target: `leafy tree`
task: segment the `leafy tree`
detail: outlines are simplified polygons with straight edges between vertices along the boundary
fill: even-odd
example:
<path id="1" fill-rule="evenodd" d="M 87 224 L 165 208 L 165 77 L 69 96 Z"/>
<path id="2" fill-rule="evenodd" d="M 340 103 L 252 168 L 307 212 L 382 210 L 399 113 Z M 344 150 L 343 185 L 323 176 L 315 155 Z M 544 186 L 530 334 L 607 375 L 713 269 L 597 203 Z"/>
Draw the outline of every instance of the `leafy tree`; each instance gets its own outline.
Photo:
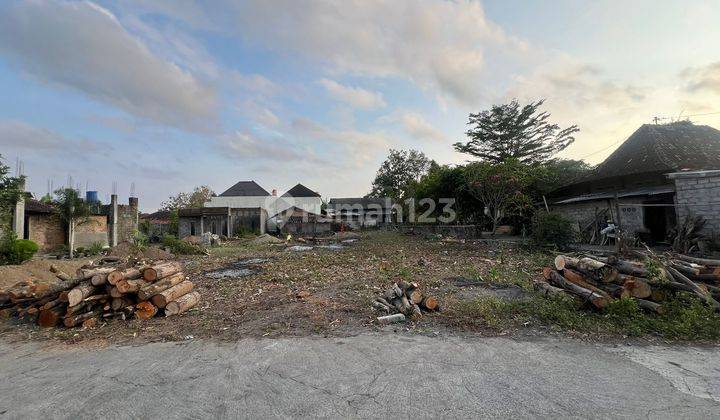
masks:
<path id="1" fill-rule="evenodd" d="M 432 162 L 422 152 L 415 150 L 397 150 L 391 149 L 388 157 L 382 164 L 375 177 L 369 197 L 390 197 L 397 200 L 404 198 L 409 188 L 428 172 Z"/>
<path id="2" fill-rule="evenodd" d="M 562 159 L 553 159 L 543 164 L 539 173 L 535 176 L 536 180 L 535 186 L 540 194 L 546 194 L 561 187 L 575 182 L 592 172 L 594 166 L 590 165 L 582 160 Z"/>
<path id="3" fill-rule="evenodd" d="M 557 124 L 548 123 L 550 113 L 538 111 L 544 102 L 544 99 L 521 106 L 516 99 L 508 104 L 494 105 L 491 109 L 475 114 L 470 114 L 468 123 L 471 127 L 465 134 L 471 139 L 466 143 L 458 142 L 453 145 L 457 151 L 478 157 L 487 162 L 500 163 L 508 159 L 516 159 L 523 163 L 540 163 L 545 162 L 574 142 L 573 134 L 579 131 L 576 125 L 561 130 Z"/>
<path id="4" fill-rule="evenodd" d="M 174 196 L 170 196 L 168 200 L 162 203 L 160 210 L 175 210 L 189 208 L 203 207 L 206 202 L 215 194 L 209 186 L 199 186 L 189 193 L 181 192 Z"/>
<path id="5" fill-rule="evenodd" d="M 465 175 L 465 167 L 461 165 L 455 166 L 433 164 L 426 175 L 409 189 L 408 195 L 415 198 L 417 202 L 425 198 L 433 199 L 437 205 L 433 216 L 439 216 L 443 211 L 443 206 L 438 200 L 451 197 L 455 202 L 452 207 L 456 212 L 458 220 L 468 223 L 477 222 L 483 218 L 482 205 L 468 190 Z"/>
<path id="6" fill-rule="evenodd" d="M 90 208 L 87 202 L 81 198 L 77 190 L 69 188 L 55 190 L 55 199 L 54 204 L 58 215 L 64 223 L 68 233 L 69 257 L 73 259 L 74 249 L 74 239 L 75 229 L 77 225 L 86 222 L 90 213 Z"/>
<path id="7" fill-rule="evenodd" d="M 501 163 L 492 164 L 488 162 L 480 162 L 472 163 L 466 166 L 466 180 L 469 192 L 482 203 L 492 221 L 492 230 L 494 234 L 500 219 L 515 211 L 531 206 L 530 197 L 524 192 L 532 181 L 531 173 L 532 168 L 515 159 L 509 159 Z"/>
<path id="8" fill-rule="evenodd" d="M 3 158 L 0 154 L 0 230 L 9 229 L 9 225 L 12 212 L 16 203 L 25 193 L 21 187 L 23 179 L 23 177 L 14 177 L 8 176 L 10 168 L 6 165 L 2 163 Z"/>

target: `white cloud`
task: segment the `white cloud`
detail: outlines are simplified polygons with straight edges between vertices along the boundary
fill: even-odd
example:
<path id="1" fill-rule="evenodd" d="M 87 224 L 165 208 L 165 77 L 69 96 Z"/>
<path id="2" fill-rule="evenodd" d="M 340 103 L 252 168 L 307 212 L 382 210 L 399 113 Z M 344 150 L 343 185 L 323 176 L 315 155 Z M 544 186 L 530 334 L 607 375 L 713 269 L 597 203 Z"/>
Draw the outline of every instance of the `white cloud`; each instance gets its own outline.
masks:
<path id="1" fill-rule="evenodd" d="M 689 68 L 683 71 L 680 76 L 685 82 L 685 89 L 689 92 L 694 93 L 704 91 L 712 92 L 716 94 L 720 94 L 720 61 L 703 66 Z"/>
<path id="2" fill-rule="evenodd" d="M 146 46 L 130 35 L 110 12 L 90 2 L 62 2 L 29 1 L 25 2 L 7 2 L 0 6 L 0 54 L 11 57 L 24 71 L 44 81 L 76 89 L 98 100 L 111 104 L 139 117 L 170 125 L 193 128 L 208 127 L 208 121 L 216 118 L 216 96 L 213 90 L 176 65 L 162 60 L 153 55 Z"/>
<path id="3" fill-rule="evenodd" d="M 101 150 L 99 145 L 95 142 L 85 139 L 76 140 L 70 139 L 56 132 L 29 124 L 23 121 L 15 120 L 2 120 L 0 123 L 0 146 L 2 146 L 2 150 L 9 150 L 26 152 L 30 151 L 34 153 L 70 153 L 81 151 L 84 153 L 89 153 Z M 110 146 L 102 146 L 107 150 Z"/>
<path id="4" fill-rule="evenodd" d="M 358 87 L 346 86 L 332 80 L 323 78 L 319 82 L 334 99 L 347 103 L 355 108 L 367 110 L 387 106 L 381 93 L 369 91 Z"/>
<path id="5" fill-rule="evenodd" d="M 425 140 L 431 140 L 442 141 L 446 140 L 446 136 L 427 121 L 427 120 L 417 113 L 406 111 L 407 112 L 402 112 L 398 118 L 404 129 L 409 135 L 416 139 Z"/>

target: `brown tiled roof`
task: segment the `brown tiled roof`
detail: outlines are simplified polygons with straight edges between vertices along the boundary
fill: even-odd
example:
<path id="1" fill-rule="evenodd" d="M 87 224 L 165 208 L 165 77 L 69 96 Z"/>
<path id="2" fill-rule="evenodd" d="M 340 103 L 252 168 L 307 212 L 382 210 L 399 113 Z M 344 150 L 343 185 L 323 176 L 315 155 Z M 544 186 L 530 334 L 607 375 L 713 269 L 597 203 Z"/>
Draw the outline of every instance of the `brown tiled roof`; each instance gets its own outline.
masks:
<path id="1" fill-rule="evenodd" d="M 703 125 L 695 125 L 688 122 L 678 122 L 664 125 L 646 124 L 640 127 L 587 178 L 581 181 L 591 181 L 597 179 L 653 172 L 669 172 L 683 170 L 720 169 L 720 131 L 711 127 Z"/>

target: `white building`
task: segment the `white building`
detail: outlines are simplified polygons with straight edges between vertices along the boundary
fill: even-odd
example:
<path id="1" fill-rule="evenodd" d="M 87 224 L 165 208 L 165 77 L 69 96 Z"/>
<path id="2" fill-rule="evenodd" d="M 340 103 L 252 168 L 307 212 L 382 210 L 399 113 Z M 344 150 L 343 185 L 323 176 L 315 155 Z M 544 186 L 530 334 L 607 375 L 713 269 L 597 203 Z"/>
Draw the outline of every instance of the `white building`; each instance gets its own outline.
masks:
<path id="1" fill-rule="evenodd" d="M 240 181 L 218 196 L 212 197 L 210 201 L 205 203 L 205 207 L 251 208 L 261 208 L 267 211 L 268 217 L 272 217 L 285 210 L 293 206 L 312 213 L 321 214 L 322 200 L 320 195 L 301 184 L 297 184 L 280 197 L 269 193 L 254 181 Z"/>

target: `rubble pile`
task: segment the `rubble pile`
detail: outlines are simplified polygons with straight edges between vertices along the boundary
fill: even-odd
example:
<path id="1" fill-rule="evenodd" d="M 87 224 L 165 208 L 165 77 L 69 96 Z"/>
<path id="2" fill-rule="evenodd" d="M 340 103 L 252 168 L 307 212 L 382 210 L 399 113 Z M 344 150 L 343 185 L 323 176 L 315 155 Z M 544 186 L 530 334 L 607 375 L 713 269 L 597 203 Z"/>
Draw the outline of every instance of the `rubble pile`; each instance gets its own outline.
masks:
<path id="1" fill-rule="evenodd" d="M 645 262 L 624 260 L 612 255 L 607 257 L 592 256 L 574 257 L 559 255 L 555 258 L 554 267 L 544 267 L 543 272 L 544 280 L 535 282 L 535 289 L 546 295 L 566 293 L 576 296 L 591 307 L 602 309 L 615 299 L 628 298 L 635 300 L 641 309 L 662 314 L 665 310 L 662 304 L 673 294 L 679 292 L 689 292 L 711 307 L 720 310 L 720 260 L 702 259 L 680 254 L 669 254 L 662 257 L 651 255 L 644 255 Z"/>
<path id="2" fill-rule="evenodd" d="M 413 320 L 417 320 L 422 316 L 424 312 L 432 312 L 441 310 L 438 298 L 423 293 L 417 283 L 412 283 L 401 281 L 395 283 L 371 304 L 374 308 L 389 315 L 377 317 L 378 322 L 383 323 L 387 323 L 403 321 L 408 317 Z"/>
<path id="3" fill-rule="evenodd" d="M 200 299 L 200 294 L 193 290 L 193 283 L 185 277 L 183 264 L 173 261 L 158 261 L 151 263 L 121 264 L 118 258 L 105 257 L 97 264 L 82 266 L 72 277 L 53 266 L 49 269 L 62 281 L 53 285 L 38 285 L 30 281 L 21 282 L 0 293 L 0 309 L 4 317 L 14 317 L 34 322 L 43 327 L 54 327 L 62 324 L 68 328 L 77 326 L 92 327 L 104 319 L 117 317 L 124 320 L 133 317 L 147 319 L 159 315 L 171 316 L 184 312 L 196 306 Z"/>

